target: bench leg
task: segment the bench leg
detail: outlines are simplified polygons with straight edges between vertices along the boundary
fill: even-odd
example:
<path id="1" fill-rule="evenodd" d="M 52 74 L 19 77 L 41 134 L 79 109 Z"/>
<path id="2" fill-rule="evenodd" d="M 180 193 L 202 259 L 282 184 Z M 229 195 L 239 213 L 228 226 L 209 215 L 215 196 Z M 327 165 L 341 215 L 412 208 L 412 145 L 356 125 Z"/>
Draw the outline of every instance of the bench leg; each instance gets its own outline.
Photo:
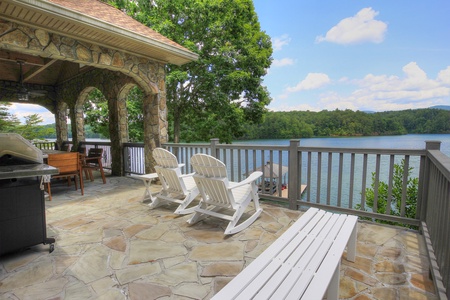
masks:
<path id="1" fill-rule="evenodd" d="M 355 224 L 349 240 L 347 246 L 347 260 L 353 262 L 355 262 L 356 256 L 356 252 L 357 234 L 357 224 Z"/>
<path id="2" fill-rule="evenodd" d="M 340 261 L 339 264 L 338 264 L 331 280 L 328 287 L 327 292 L 327 300 L 335 300 L 339 299 L 339 292 L 340 272 Z"/>

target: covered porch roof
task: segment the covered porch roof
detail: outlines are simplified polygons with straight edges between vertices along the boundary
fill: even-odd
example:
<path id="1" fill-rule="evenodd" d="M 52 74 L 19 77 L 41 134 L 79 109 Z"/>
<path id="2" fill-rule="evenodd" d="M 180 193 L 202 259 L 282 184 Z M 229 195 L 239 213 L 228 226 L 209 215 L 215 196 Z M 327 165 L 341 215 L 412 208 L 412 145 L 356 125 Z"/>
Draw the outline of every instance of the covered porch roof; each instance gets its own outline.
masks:
<path id="1" fill-rule="evenodd" d="M 110 137 L 117 166 L 113 166 L 113 174 L 120 174 L 121 143 L 128 141 L 127 116 L 125 98 L 133 85 L 139 86 L 144 93 L 143 106 L 145 142 L 146 167 L 151 168 L 151 149 L 168 139 L 166 94 L 165 85 L 165 64 L 182 65 L 197 59 L 197 54 L 183 47 L 135 20 L 116 8 L 98 0 L 1 0 L 0 5 L 0 101 L 39 104 L 55 114 L 55 120 L 58 145 L 67 139 L 67 116 L 71 119 L 73 140 L 75 144 L 84 140 L 84 128 L 83 105 L 92 89 L 97 88 L 102 92 L 108 102 L 110 129 Z M 69 116 L 66 109 L 70 109 Z"/>
<path id="2" fill-rule="evenodd" d="M 107 48 L 119 50 L 140 57 L 171 64 L 182 65 L 198 58 L 197 54 L 192 52 L 133 19 L 121 11 L 107 4 L 97 0 L 20 0 L 6 0 L 0 2 L 0 18 L 19 24 L 43 29 L 50 32 Z M 20 83 L 20 67 L 18 61 L 23 62 L 24 83 L 52 86 L 73 76 L 73 67 L 69 67 L 73 62 L 66 63 L 50 54 L 46 56 L 32 54 L 33 47 L 22 47 L 29 42 L 28 37 L 18 34 L 7 36 L 3 30 L 0 34 L 0 80 L 15 81 Z M 89 62 L 84 65 L 80 65 L 80 69 L 87 66 Z M 5 27 L 4 22 L 0 22 L 1 27 Z"/>

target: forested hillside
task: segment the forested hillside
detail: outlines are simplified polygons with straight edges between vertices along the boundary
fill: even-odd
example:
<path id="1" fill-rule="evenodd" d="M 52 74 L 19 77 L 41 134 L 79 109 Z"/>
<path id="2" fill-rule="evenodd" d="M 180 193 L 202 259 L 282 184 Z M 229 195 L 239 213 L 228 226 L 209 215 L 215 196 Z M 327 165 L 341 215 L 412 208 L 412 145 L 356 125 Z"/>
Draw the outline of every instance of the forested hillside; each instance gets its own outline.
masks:
<path id="1" fill-rule="evenodd" d="M 249 125 L 243 139 L 285 139 L 307 137 L 344 136 L 397 135 L 411 133 L 450 133 L 450 111 L 439 109 L 419 109 L 415 110 L 394 111 L 374 113 L 367 113 L 359 111 L 342 110 L 314 112 L 308 111 L 268 112 L 265 116 L 264 122 L 257 125 Z"/>

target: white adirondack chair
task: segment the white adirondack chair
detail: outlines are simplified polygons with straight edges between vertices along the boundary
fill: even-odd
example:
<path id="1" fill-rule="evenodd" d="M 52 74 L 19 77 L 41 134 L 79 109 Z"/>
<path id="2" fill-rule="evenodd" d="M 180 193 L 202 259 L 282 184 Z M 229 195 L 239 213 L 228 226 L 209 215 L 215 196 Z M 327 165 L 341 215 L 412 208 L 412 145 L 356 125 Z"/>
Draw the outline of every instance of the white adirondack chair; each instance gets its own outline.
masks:
<path id="1" fill-rule="evenodd" d="M 261 214 L 262 210 L 259 204 L 258 188 L 255 181 L 262 176 L 262 172 L 258 171 L 254 172 L 244 180 L 238 183 L 228 181 L 226 167 L 224 163 L 214 157 L 204 154 L 197 154 L 191 157 L 191 164 L 195 172 L 194 177 L 196 183 L 199 189 L 202 199 L 198 205 L 194 208 L 195 212 L 193 216 L 188 220 L 188 224 L 193 224 L 208 216 L 220 218 L 230 222 L 225 230 L 225 234 L 233 234 L 246 228 L 255 221 L 257 217 Z M 254 201 L 255 212 L 248 218 L 244 221 L 238 224 L 241 217 L 252 200 Z M 221 213 L 222 208 L 232 212 L 232 214 Z"/>
<path id="2" fill-rule="evenodd" d="M 170 152 L 162 148 L 155 148 L 153 151 L 153 156 L 157 164 L 155 168 L 162 185 L 162 190 L 156 195 L 154 199 L 149 205 L 152 209 L 171 202 L 180 204 L 174 212 L 176 214 L 188 214 L 194 212 L 194 207 L 187 208 L 190 204 L 198 195 L 199 191 L 192 176 L 194 173 L 186 174 L 182 174 L 181 169 L 185 164 L 178 164 L 177 158 Z"/>

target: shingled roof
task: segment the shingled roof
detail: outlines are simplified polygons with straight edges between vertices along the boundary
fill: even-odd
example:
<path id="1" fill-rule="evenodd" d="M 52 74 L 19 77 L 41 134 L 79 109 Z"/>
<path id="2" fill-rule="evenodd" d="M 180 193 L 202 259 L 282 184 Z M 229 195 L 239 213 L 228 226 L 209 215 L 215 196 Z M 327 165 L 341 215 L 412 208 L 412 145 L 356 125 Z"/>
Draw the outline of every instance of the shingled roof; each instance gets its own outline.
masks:
<path id="1" fill-rule="evenodd" d="M 192 52 L 135 20 L 123 12 L 106 3 L 96 0 L 1 0 L 0 5 L 0 15 L 16 22 L 29 24 L 78 39 L 126 51 L 134 54 L 179 65 L 198 59 L 198 55 Z"/>
<path id="2" fill-rule="evenodd" d="M 108 4 L 98 0 L 46 0 L 48 1 L 74 11 L 77 11 L 83 14 L 122 28 L 147 37 L 160 42 L 174 46 L 183 50 L 188 50 L 183 47 L 132 18 L 125 13 Z"/>

